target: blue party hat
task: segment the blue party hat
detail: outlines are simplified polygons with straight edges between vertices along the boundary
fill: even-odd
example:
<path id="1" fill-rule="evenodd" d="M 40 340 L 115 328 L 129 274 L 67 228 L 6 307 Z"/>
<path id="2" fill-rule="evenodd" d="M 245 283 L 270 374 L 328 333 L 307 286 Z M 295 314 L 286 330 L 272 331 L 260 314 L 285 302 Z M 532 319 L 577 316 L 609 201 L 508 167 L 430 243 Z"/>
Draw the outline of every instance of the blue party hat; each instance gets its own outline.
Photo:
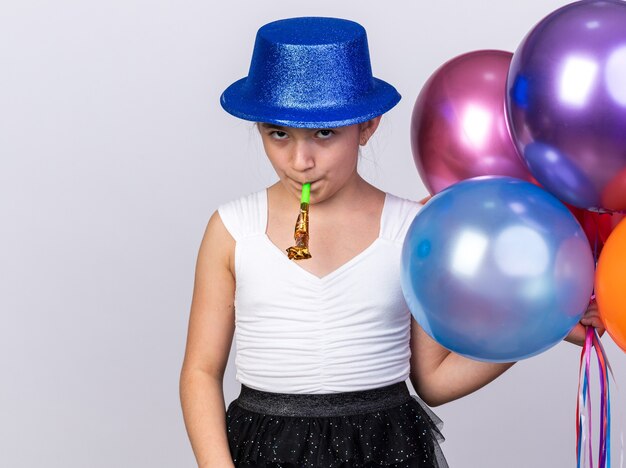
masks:
<path id="1" fill-rule="evenodd" d="M 225 90 L 221 97 L 221 105 L 228 112 L 242 119 L 300 128 L 328 128 L 344 126 L 366 121 L 387 111 L 397 104 L 401 97 L 394 87 L 372 75 L 366 32 L 362 26 L 355 22 L 336 18 L 304 17 L 275 21 L 260 28 L 257 34 L 248 76 L 235 82 Z"/>

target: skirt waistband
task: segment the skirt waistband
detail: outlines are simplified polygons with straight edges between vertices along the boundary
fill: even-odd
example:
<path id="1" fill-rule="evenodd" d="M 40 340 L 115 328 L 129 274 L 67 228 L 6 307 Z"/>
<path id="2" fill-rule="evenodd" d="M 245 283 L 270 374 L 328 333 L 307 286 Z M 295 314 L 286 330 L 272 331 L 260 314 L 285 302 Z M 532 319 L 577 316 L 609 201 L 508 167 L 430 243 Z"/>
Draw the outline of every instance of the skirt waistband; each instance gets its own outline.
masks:
<path id="1" fill-rule="evenodd" d="M 368 413 L 385 410 L 406 403 L 412 399 L 405 382 L 401 382 L 384 387 L 362 391 L 322 394 L 290 394 L 267 392 L 253 389 L 243 385 L 236 403 L 245 410 L 269 415 L 299 417 L 322 417 L 345 416 Z"/>

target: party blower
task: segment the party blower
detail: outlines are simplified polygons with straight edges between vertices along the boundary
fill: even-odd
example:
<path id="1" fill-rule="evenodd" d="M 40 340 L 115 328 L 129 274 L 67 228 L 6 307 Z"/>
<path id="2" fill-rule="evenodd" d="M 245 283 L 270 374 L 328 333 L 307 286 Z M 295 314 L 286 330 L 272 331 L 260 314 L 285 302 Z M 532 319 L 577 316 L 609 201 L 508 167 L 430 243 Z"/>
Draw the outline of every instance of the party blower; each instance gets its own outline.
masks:
<path id="1" fill-rule="evenodd" d="M 302 187 L 300 210 L 295 227 L 294 235 L 295 245 L 287 249 L 288 259 L 301 260 L 311 258 L 308 246 L 309 236 L 309 211 L 310 191 L 311 183 L 305 183 Z"/>

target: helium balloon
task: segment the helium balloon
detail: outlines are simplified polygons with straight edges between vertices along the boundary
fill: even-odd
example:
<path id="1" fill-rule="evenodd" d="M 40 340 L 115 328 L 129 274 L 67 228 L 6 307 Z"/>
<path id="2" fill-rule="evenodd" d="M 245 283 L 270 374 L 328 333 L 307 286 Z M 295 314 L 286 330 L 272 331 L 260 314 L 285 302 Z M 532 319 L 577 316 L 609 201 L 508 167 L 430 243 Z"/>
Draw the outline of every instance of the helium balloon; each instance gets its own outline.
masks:
<path id="1" fill-rule="evenodd" d="M 519 152 L 526 161 L 532 174 L 542 186 L 563 201 L 580 208 L 598 211 L 626 211 L 626 79 L 626 3 L 619 0 L 588 0 L 569 4 L 553 12 L 537 24 L 527 35 L 514 53 L 507 80 L 506 104 L 510 130 Z"/>
<path id="2" fill-rule="evenodd" d="M 593 211 L 585 210 L 566 204 L 568 208 L 576 218 L 585 232 L 595 259 L 598 259 L 604 245 L 615 227 L 626 215 L 618 213 L 602 213 Z"/>
<path id="3" fill-rule="evenodd" d="M 599 313 L 608 332 L 615 342 L 622 350 L 626 351 L 626 275 L 623 270 L 626 263 L 626 220 L 622 220 L 610 235 L 604 246 L 598 262 L 596 276 L 596 295 Z"/>
<path id="4" fill-rule="evenodd" d="M 481 50 L 459 56 L 447 62 L 432 75 L 422 89 L 414 106 L 411 125 L 412 151 L 416 166 L 424 183 L 432 195 L 452 184 L 468 178 L 485 175 L 501 175 L 530 180 L 531 176 L 524 162 L 518 154 L 508 129 L 505 113 L 505 86 L 512 53 L 496 50 Z"/>
<path id="5" fill-rule="evenodd" d="M 479 177 L 457 183 L 434 196 L 418 213 L 408 230 L 402 250 L 401 285 L 408 306 L 416 320 L 429 335 L 443 346 L 459 354 L 478 360 L 494 362 L 509 362 L 533 356 L 560 342 L 579 321 L 587 307 L 593 288 L 594 260 L 584 232 L 569 210 L 552 195 L 533 184 L 509 177 Z"/>

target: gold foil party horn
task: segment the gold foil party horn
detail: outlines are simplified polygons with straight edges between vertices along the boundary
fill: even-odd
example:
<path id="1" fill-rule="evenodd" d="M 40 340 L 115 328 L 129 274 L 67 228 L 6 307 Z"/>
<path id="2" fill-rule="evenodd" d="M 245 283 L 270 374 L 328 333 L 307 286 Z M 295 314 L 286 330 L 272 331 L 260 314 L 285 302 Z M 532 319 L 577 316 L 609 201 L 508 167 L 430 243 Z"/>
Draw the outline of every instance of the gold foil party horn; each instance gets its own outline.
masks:
<path id="1" fill-rule="evenodd" d="M 288 259 L 301 260 L 311 258 L 311 255 L 308 248 L 309 236 L 309 222 L 308 218 L 309 212 L 310 190 L 311 183 L 305 183 L 302 188 L 300 211 L 296 222 L 294 235 L 295 245 L 287 249 Z"/>

